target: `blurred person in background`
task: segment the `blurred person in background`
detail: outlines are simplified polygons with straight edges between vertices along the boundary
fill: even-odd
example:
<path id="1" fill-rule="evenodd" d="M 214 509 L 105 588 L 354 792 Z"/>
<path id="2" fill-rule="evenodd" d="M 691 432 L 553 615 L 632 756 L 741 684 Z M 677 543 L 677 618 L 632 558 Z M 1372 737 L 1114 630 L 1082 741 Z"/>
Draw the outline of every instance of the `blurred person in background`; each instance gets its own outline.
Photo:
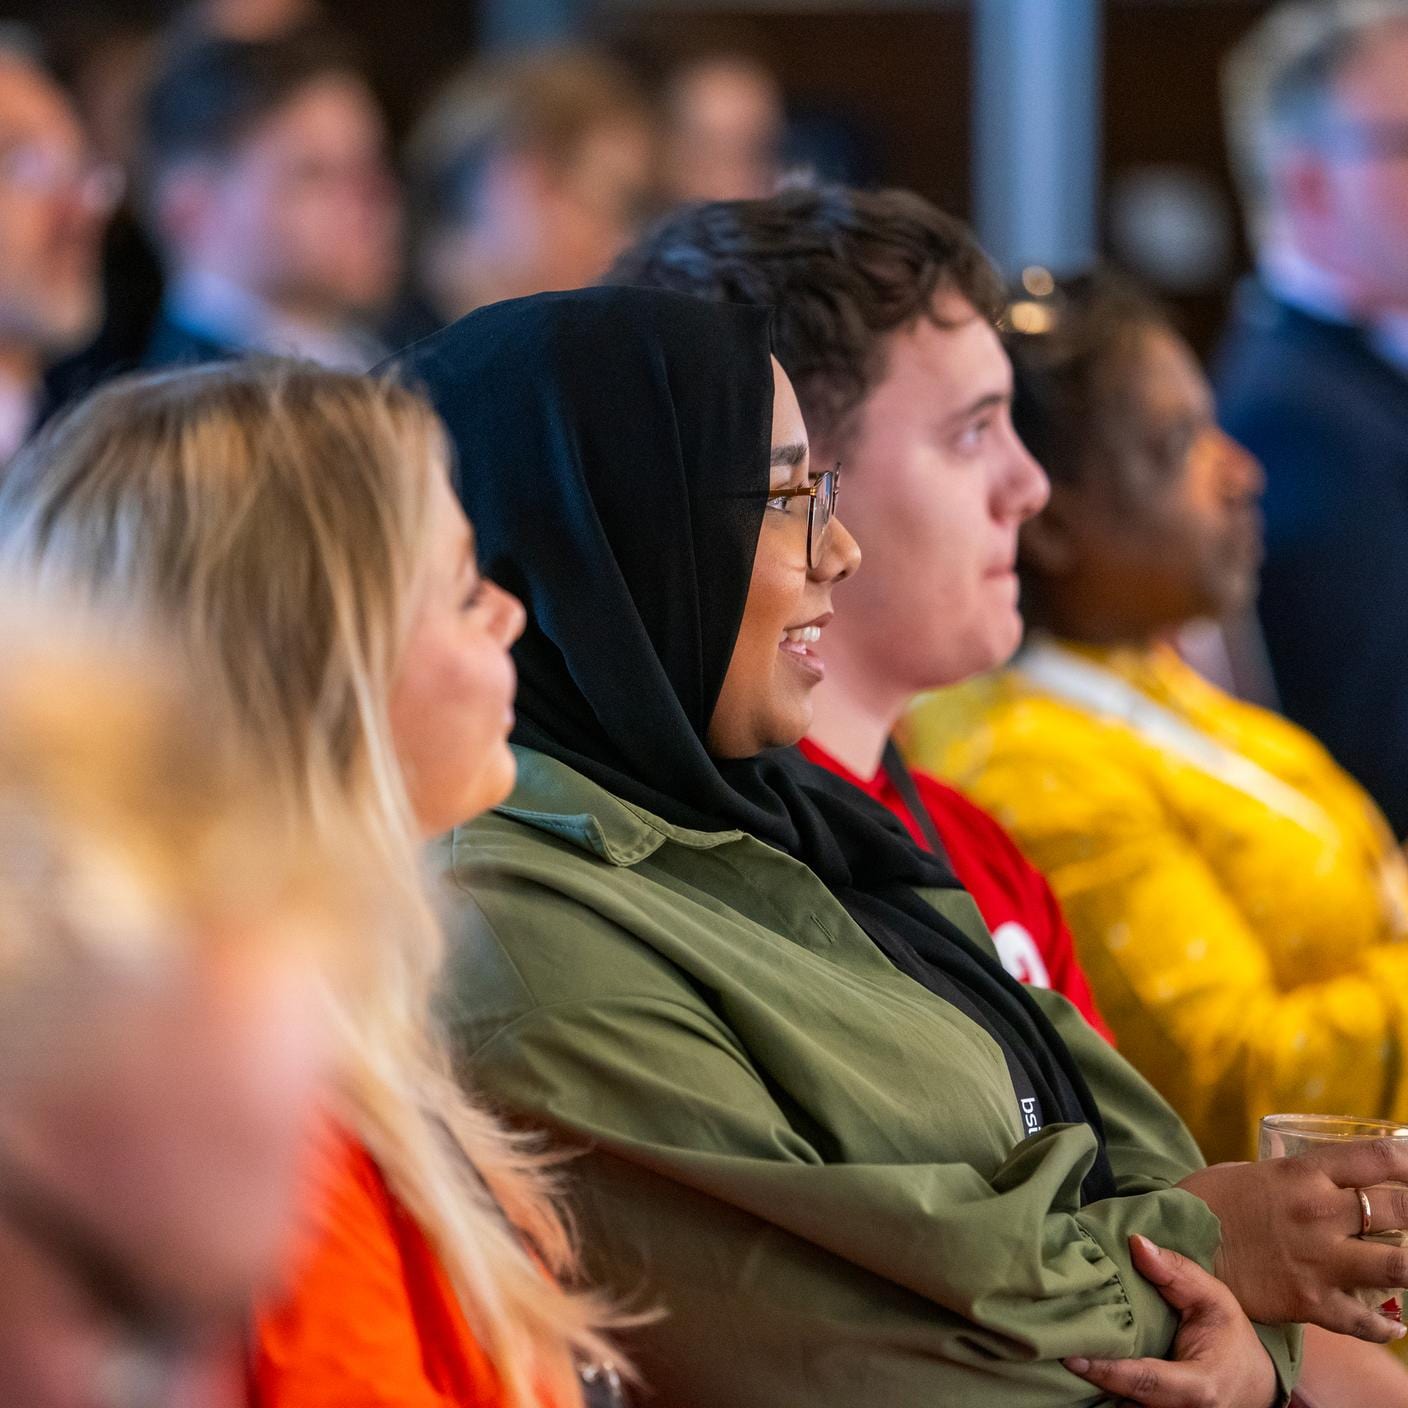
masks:
<path id="1" fill-rule="evenodd" d="M 1222 693 L 1180 660 L 1169 641 L 1187 622 L 1244 608 L 1253 598 L 1260 544 L 1260 466 L 1217 427 L 1207 379 L 1161 312 L 1122 282 L 1099 278 L 1068 284 L 1048 310 L 1053 328 L 1008 340 L 1016 372 L 1015 428 L 1052 478 L 1051 505 L 1021 532 L 1020 568 L 1029 640 L 1010 668 L 922 700 L 909 720 L 909 757 L 953 779 L 1002 820 L 1052 883 L 1074 930 L 1078 953 L 1123 1052 L 1182 1114 L 1209 1160 L 1255 1158 L 1257 1118 L 1272 1111 L 1350 1111 L 1408 1120 L 1408 876 L 1385 820 L 1364 792 L 1307 733 L 1270 712 Z M 1408 1405 L 1408 1372 L 1383 1350 L 1308 1326 L 1302 1389 L 1319 1406 Z"/>
<path id="2" fill-rule="evenodd" d="M 1030 638 L 1010 669 L 929 698 L 910 717 L 912 758 L 951 777 L 1004 820 L 1059 894 L 1096 993 L 1123 1051 L 1178 1109 L 1211 1160 L 1254 1158 L 1258 1116 L 1275 1111 L 1347 1111 L 1408 1122 L 1408 872 L 1382 815 L 1363 791 L 1303 729 L 1208 685 L 1177 657 L 1167 639 L 1189 619 L 1219 615 L 1252 600 L 1260 556 L 1260 466 L 1215 424 L 1210 389 L 1190 350 L 1155 307 L 1125 285 L 1101 276 L 1064 286 L 1051 307 L 1051 331 L 1016 335 L 1009 342 L 1017 375 L 1015 427 L 1053 480 L 1051 505 L 1022 531 L 1020 561 Z"/>
<path id="3" fill-rule="evenodd" d="M 580 287 L 596 281 L 636 233 L 655 195 L 656 131 L 646 100 L 628 72 L 603 56 L 566 50 L 475 67 L 453 80 L 424 116 L 411 140 L 409 164 L 416 220 L 414 274 L 417 295 L 427 304 L 419 332 L 431 331 L 486 303 L 538 292 Z"/>
<path id="4" fill-rule="evenodd" d="M 313 28 L 327 20 L 326 8 L 317 0 L 193 0 L 179 20 L 181 24 L 194 31 L 210 36 L 246 42 L 259 42 L 283 38 L 300 30 Z"/>
<path id="5" fill-rule="evenodd" d="M 1281 705 L 1288 716 L 1315 734 L 1373 795 L 1400 837 L 1408 830 L 1408 565 L 1408 504 L 1403 495 L 1408 452 L 1408 82 L 1408 6 L 1398 0 L 1301 1 L 1272 10 L 1235 51 L 1225 73 L 1230 140 L 1247 207 L 1259 274 L 1241 293 L 1214 368 L 1221 422 L 1266 465 L 1266 557 L 1258 608 Z"/>
<path id="6" fill-rule="evenodd" d="M 11 1408 L 226 1408 L 243 1403 L 239 1373 L 222 1373 L 244 1333 L 250 1300 L 271 1287 L 294 1226 L 294 1195 L 306 1173 L 330 1041 L 315 975 L 354 918 L 337 864 L 282 834 L 252 771 L 235 769 L 214 742 L 212 721 L 145 650 L 98 645 L 74 629 L 71 607 L 36 612 L 30 602 L 23 630 L 6 621 L 0 679 L 0 1400 Z"/>
<path id="7" fill-rule="evenodd" d="M 669 288 L 722 301 L 772 307 L 774 352 L 794 381 L 817 464 L 844 464 L 847 522 L 869 553 L 817 649 L 828 675 L 815 693 L 812 727 L 800 746 L 807 757 L 865 791 L 899 815 L 918 844 L 947 855 L 981 910 L 1004 964 L 1018 979 L 1061 992 L 1105 1032 L 1051 889 L 992 818 L 939 780 L 908 771 L 889 737 L 915 695 L 1007 662 L 1022 631 L 1012 571 L 1018 527 L 1045 503 L 1048 484 L 1010 426 L 1011 369 L 994 326 L 1005 300 L 1000 279 L 966 227 L 909 192 L 796 188 L 766 199 L 697 205 L 665 218 L 615 264 L 610 282 Z"/>
<path id="8" fill-rule="evenodd" d="M 574 1360 L 600 1365 L 596 1302 L 562 1289 L 551 1273 L 572 1274 L 575 1257 L 534 1153 L 458 1092 L 429 1004 L 443 945 L 418 864 L 421 842 L 504 797 L 515 767 L 506 744 L 515 679 L 507 651 L 523 626 L 523 608 L 477 572 L 471 534 L 450 488 L 445 434 L 425 401 L 389 383 L 304 365 L 242 361 L 115 381 L 45 429 L 0 483 L 0 556 L 20 574 L 54 580 L 165 621 L 271 789 L 277 789 L 291 830 L 339 846 L 372 888 L 347 976 L 329 992 L 341 1044 L 314 1210 L 286 1285 L 262 1304 L 251 1334 L 255 1408 L 344 1408 L 350 1404 L 461 1404 L 479 1408 L 580 1408 L 583 1390 Z"/>
<path id="9" fill-rule="evenodd" d="M 719 52 L 680 65 L 669 78 L 664 91 L 665 151 L 663 178 L 666 199 L 673 202 L 755 199 L 771 195 L 781 174 L 785 119 L 783 97 L 777 80 L 761 63 L 743 56 Z"/>
<path id="10" fill-rule="evenodd" d="M 96 337 L 56 366 L 47 378 L 46 415 L 58 410 L 116 372 L 129 370 L 139 364 L 159 312 L 164 285 L 160 261 L 137 204 L 133 174 L 144 95 L 162 46 L 163 30 L 154 7 L 144 12 L 140 1 L 113 4 L 95 0 L 72 0 L 45 22 L 46 51 L 56 75 L 73 98 L 98 159 L 122 173 L 126 197 L 118 202 L 105 231 L 101 262 L 103 318 Z"/>
<path id="11" fill-rule="evenodd" d="M 103 232 L 122 189 L 120 173 L 96 161 L 70 102 L 36 60 L 20 32 L 0 26 L 0 466 L 11 457 L 46 409 L 45 373 L 66 354 L 77 351 L 97 333 L 103 312 L 100 267 Z"/>
<path id="12" fill-rule="evenodd" d="M 386 133 L 371 91 L 339 44 L 319 32 L 308 32 L 268 41 L 199 40 L 174 46 L 147 96 L 142 165 L 150 220 L 167 269 L 169 288 L 144 361 L 151 366 L 205 360 L 252 351 L 294 354 L 334 367 L 365 370 L 382 350 L 371 329 L 392 298 L 399 274 L 399 203 L 385 151 Z"/>

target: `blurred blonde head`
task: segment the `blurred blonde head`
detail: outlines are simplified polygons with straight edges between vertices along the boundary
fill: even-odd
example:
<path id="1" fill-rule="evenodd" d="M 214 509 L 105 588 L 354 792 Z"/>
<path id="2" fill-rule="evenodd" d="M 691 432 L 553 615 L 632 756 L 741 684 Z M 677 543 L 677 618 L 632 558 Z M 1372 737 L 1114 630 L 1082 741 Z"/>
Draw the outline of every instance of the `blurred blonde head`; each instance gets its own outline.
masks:
<path id="1" fill-rule="evenodd" d="M 423 291 L 447 320 L 489 301 L 594 283 L 634 237 L 656 194 L 657 135 L 654 115 L 630 73 L 605 56 L 588 51 L 564 50 L 474 64 L 452 80 L 429 107 L 410 139 L 408 160 L 417 226 L 416 272 Z"/>
<path id="2" fill-rule="evenodd" d="M 9 607 L 0 617 L 0 1077 L 12 1079 L 56 1052 L 53 1042 L 33 1044 L 22 1034 L 31 1026 L 49 1027 L 54 1014 L 35 997 L 51 989 L 61 1004 L 83 988 L 156 978 L 196 955 L 244 954 L 254 945 L 280 954 L 300 912 L 326 931 L 326 904 L 338 894 L 325 874 L 315 886 L 315 851 L 285 827 L 260 774 L 238 767 L 239 751 L 164 653 L 134 630 L 59 594 L 37 593 L 19 580 L 5 582 Z M 309 951 L 310 928 L 296 946 Z M 273 930 L 262 922 L 271 916 L 281 916 Z"/>
<path id="3" fill-rule="evenodd" d="M 762 199 L 774 194 L 780 180 L 785 120 L 783 97 L 776 77 L 758 62 L 742 55 L 720 52 L 701 56 L 674 71 L 666 88 L 667 145 L 666 176 L 671 199 L 680 204 L 708 201 Z"/>
<path id="4" fill-rule="evenodd" d="M 208 678 L 222 714 L 279 791 L 286 824 L 323 836 L 352 825 L 394 901 L 338 984 L 336 1000 L 345 1071 L 337 1113 L 366 1145 L 398 1197 L 430 1235 L 514 1408 L 536 1408 L 544 1387 L 569 1402 L 577 1392 L 568 1349 L 597 1356 L 593 1303 L 561 1291 L 524 1250 L 525 1239 L 561 1277 L 572 1270 L 571 1248 L 533 1156 L 460 1095 L 429 1012 L 442 941 L 421 877 L 419 843 L 387 711 L 411 618 L 436 478 L 447 474 L 448 449 L 438 421 L 423 399 L 394 384 L 292 364 L 247 362 L 129 379 L 106 387 L 42 436 L 0 482 L 0 561 L 41 582 L 52 579 L 166 623 L 192 664 Z"/>
<path id="5" fill-rule="evenodd" d="M 240 1303 L 267 1286 L 289 1233 L 294 1193 L 322 1097 L 327 1032 L 315 972 L 331 958 L 333 933 L 352 921 L 351 886 L 334 857 L 281 828 L 253 770 L 241 766 L 195 695 L 150 647 L 77 619 L 72 602 L 14 604 L 27 596 L 19 583 L 6 583 L 7 614 L 0 621 L 0 1266 L 0 1401 L 34 1405 L 129 1401 L 165 1402 L 165 1375 L 199 1352 L 197 1337 L 238 1334 Z M 190 1342 L 155 1342 L 148 1328 L 157 1315 L 190 1332 Z M 83 1266 L 94 1245 L 114 1271 L 97 1280 Z"/>

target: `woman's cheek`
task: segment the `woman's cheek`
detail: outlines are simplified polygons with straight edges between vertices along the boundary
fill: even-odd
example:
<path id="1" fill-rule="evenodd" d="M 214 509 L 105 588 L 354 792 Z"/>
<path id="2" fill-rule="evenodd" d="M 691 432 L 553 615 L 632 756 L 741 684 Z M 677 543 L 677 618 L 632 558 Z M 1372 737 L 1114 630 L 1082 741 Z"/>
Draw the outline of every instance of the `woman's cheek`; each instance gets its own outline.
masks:
<path id="1" fill-rule="evenodd" d="M 462 656 L 456 688 L 461 707 L 477 716 L 486 730 L 498 731 L 505 708 L 512 703 L 514 692 L 514 674 L 508 653 L 496 644 L 481 639 L 471 651 Z"/>
<path id="2" fill-rule="evenodd" d="M 793 625 L 797 624 L 807 586 L 807 572 L 804 561 L 800 564 L 787 560 L 775 562 L 774 570 L 770 575 L 770 602 L 773 609 L 768 613 L 779 643 L 784 630 Z"/>

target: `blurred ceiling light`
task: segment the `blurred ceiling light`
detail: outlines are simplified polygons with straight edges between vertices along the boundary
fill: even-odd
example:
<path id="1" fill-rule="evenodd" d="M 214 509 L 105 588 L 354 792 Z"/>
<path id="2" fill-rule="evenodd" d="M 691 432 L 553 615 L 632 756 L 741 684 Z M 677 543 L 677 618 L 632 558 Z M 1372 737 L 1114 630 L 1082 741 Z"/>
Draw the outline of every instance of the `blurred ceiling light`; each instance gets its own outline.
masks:
<path id="1" fill-rule="evenodd" d="M 1031 299 L 1021 299 L 1010 304 L 1007 311 L 1007 322 L 1014 331 L 1024 334 L 1038 335 L 1050 332 L 1056 320 L 1056 310 L 1052 304 Z M 1050 285 L 1054 292 L 1054 279 Z"/>
<path id="2" fill-rule="evenodd" d="M 1022 286 L 1028 294 L 1037 299 L 1048 298 L 1055 292 L 1056 282 L 1051 271 L 1043 266 L 1033 265 L 1022 270 L 1021 281 Z"/>

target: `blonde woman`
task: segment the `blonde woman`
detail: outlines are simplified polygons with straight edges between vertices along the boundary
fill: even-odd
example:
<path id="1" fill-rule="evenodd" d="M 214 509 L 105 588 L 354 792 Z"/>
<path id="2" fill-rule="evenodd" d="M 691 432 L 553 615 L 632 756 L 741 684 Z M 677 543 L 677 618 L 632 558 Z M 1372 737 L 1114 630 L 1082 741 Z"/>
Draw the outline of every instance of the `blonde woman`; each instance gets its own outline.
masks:
<path id="1" fill-rule="evenodd" d="M 420 842 L 504 798 L 515 777 L 507 742 L 515 677 L 508 653 L 524 622 L 519 602 L 477 574 L 471 533 L 449 484 L 447 443 L 429 406 L 398 386 L 290 364 L 245 363 L 131 379 L 107 387 L 59 423 L 13 466 L 0 489 L 0 559 L 166 617 L 282 793 L 287 815 L 314 835 L 351 817 L 397 897 L 355 975 L 334 993 L 345 1064 L 318 1208 L 286 1299 L 259 1317 L 251 1373 L 259 1405 L 493 1405 L 521 1408 L 580 1403 L 579 1363 L 603 1358 L 592 1301 L 560 1288 L 573 1266 L 569 1242 L 532 1156 L 459 1093 L 428 1012 L 442 941 L 419 878 Z"/>
<path id="2" fill-rule="evenodd" d="M 258 775 L 229 767 L 213 748 L 209 721 L 143 647 L 98 645 L 66 610 L 31 608 L 23 627 L 0 621 L 0 1403 L 28 1408 L 149 1408 L 217 1402 L 224 1356 L 207 1351 L 238 1336 L 241 1305 L 263 1288 L 285 1252 L 296 1182 L 324 1072 L 326 1033 L 315 974 L 349 915 L 342 861 L 287 845 L 260 804 Z"/>

